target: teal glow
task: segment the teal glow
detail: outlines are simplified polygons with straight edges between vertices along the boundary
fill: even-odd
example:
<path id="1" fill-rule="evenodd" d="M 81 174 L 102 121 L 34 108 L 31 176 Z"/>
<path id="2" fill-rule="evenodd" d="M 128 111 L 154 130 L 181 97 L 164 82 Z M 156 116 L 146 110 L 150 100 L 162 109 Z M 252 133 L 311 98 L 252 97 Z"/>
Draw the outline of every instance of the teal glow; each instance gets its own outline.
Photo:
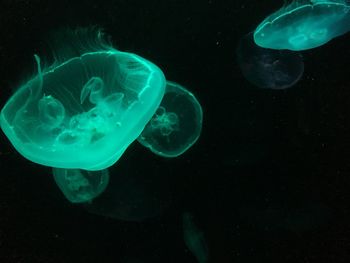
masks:
<path id="1" fill-rule="evenodd" d="M 173 167 L 167 163 L 159 163 L 159 159 L 151 158 L 146 154 L 141 155 L 127 154 L 118 164 L 108 168 L 110 174 L 110 178 L 108 186 L 104 192 L 99 197 L 88 203 L 84 203 L 82 207 L 88 212 L 96 215 L 124 221 L 128 221 L 139 222 L 162 215 L 170 207 L 175 198 L 173 186 L 177 179 L 173 171 Z"/>
<path id="2" fill-rule="evenodd" d="M 194 219 L 193 215 L 187 212 L 185 212 L 182 217 L 183 226 L 183 230 L 184 240 L 187 247 L 192 253 L 196 258 L 199 263 L 204 263 L 208 262 L 209 258 L 209 252 L 205 238 L 204 234 L 203 233 L 197 226 Z"/>
<path id="3" fill-rule="evenodd" d="M 350 30 L 350 5 L 348 0 L 294 0 L 293 2 L 267 17 L 256 29 L 254 33 L 254 39 L 256 44 L 264 48 L 277 49 L 287 49 L 297 51 L 310 49 L 321 46 L 336 37 L 344 34 Z"/>
<path id="4" fill-rule="evenodd" d="M 102 193 L 106 188 L 108 184 L 109 180 L 109 174 L 108 169 L 97 171 L 90 171 L 75 169 L 69 169 L 53 168 L 53 173 L 55 181 L 58 186 L 64 195 L 70 202 L 75 203 L 82 203 L 91 201 Z"/>
<path id="5" fill-rule="evenodd" d="M 1 111 L 0 124 L 2 129 L 17 151 L 26 158 L 33 162 L 51 167 L 75 169 L 96 170 L 104 169 L 115 163 L 127 148 L 140 134 L 157 109 L 163 96 L 166 83 L 162 71 L 155 65 L 149 61 L 135 54 L 119 51 L 114 48 L 105 39 L 102 30 L 94 30 L 79 29 L 73 32 L 67 31 L 56 41 L 55 62 L 49 67 L 41 68 L 40 59 L 36 54 L 37 74 L 18 89 L 7 102 Z"/>
<path id="6" fill-rule="evenodd" d="M 242 37 L 236 51 L 238 64 L 245 78 L 251 83 L 257 87 L 265 89 L 282 90 L 293 87 L 302 77 L 304 70 L 304 63 L 301 54 L 298 52 L 287 50 L 278 50 L 262 48 L 254 43 L 253 34 L 250 33 Z"/>
<path id="7" fill-rule="evenodd" d="M 177 83 L 167 81 L 165 94 L 158 109 L 143 131 L 138 140 L 142 145 L 148 148 L 155 154 L 165 157 L 176 157 L 182 154 L 190 148 L 198 139 L 201 133 L 203 116 L 202 109 L 200 104 L 193 94 Z"/>

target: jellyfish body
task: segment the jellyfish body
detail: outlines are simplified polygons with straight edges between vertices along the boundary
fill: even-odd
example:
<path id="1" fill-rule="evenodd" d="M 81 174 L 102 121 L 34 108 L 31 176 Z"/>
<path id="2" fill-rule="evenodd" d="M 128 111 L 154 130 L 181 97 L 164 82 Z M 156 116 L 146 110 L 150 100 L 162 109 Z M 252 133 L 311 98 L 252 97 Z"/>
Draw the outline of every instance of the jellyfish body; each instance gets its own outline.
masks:
<path id="1" fill-rule="evenodd" d="M 75 56 L 57 61 L 51 67 L 41 70 L 40 61 L 37 56 L 38 74 L 17 90 L 5 105 L 1 112 L 0 123 L 2 129 L 17 151 L 29 160 L 43 165 L 60 168 L 95 170 L 105 169 L 115 163 L 127 148 L 140 134 L 157 109 L 164 94 L 165 78 L 161 70 L 151 62 L 135 54 L 118 51 L 111 46 L 104 43 L 99 30 L 95 35 L 93 41 L 84 39 L 85 35 L 78 41 L 73 41 L 65 44 L 87 42 L 86 46 L 80 48 Z M 92 42 L 97 47 L 90 47 Z"/>
<path id="2" fill-rule="evenodd" d="M 208 262 L 209 258 L 209 252 L 208 248 L 203 232 L 199 229 L 195 223 L 195 221 L 193 215 L 187 212 L 185 212 L 182 217 L 183 229 L 183 234 L 185 243 L 187 247 L 192 253 L 196 258 L 199 263 L 204 263 Z"/>
<path id="3" fill-rule="evenodd" d="M 252 33 L 249 33 L 241 39 L 236 51 L 237 55 L 238 64 L 245 78 L 250 82 L 259 88 L 274 89 L 283 89 L 290 88 L 298 82 L 302 76 L 304 71 L 304 63 L 302 57 L 298 52 L 286 50 L 278 50 L 268 49 L 257 46 L 254 42 Z"/>
<path id="4" fill-rule="evenodd" d="M 158 109 L 143 131 L 138 140 L 142 145 L 148 148 L 155 154 L 165 157 L 176 157 L 182 154 L 190 148 L 197 140 L 201 132 L 203 115 L 201 106 L 193 94 L 178 84 L 173 82 L 167 81 L 165 92 L 165 94 Z"/>
<path id="5" fill-rule="evenodd" d="M 256 29 L 254 33 L 254 39 L 256 44 L 262 47 L 273 49 L 306 50 L 320 46 L 328 42 L 335 37 L 342 35 L 350 30 L 350 4 L 348 0 L 294 0 L 293 2 L 267 17 Z"/>
<path id="6" fill-rule="evenodd" d="M 130 155 L 117 165 L 108 168 L 109 172 L 114 176 L 110 176 L 109 184 L 105 191 L 98 197 L 93 200 L 93 202 L 84 203 L 83 208 L 88 212 L 96 215 L 124 221 L 142 221 L 159 216 L 168 209 L 174 197 L 173 188 L 175 176 L 172 176 L 172 167 L 166 164 L 162 165 L 157 159 L 150 160 L 148 156 L 144 154 L 140 156 L 134 155 Z"/>
<path id="7" fill-rule="evenodd" d="M 80 203 L 89 202 L 98 196 L 104 191 L 108 184 L 109 180 L 109 174 L 108 169 L 97 171 L 90 171 L 75 169 L 69 169 L 53 168 L 53 173 L 55 181 L 58 186 L 64 195 L 70 202 L 75 203 Z"/>

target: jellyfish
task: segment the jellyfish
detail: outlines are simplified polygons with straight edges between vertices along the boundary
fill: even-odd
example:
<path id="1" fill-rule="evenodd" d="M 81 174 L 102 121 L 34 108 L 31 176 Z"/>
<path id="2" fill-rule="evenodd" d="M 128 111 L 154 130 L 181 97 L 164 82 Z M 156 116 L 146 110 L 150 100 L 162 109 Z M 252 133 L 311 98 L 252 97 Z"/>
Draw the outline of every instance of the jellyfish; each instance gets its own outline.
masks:
<path id="1" fill-rule="evenodd" d="M 291 87 L 297 83 L 302 77 L 304 70 L 304 63 L 302 57 L 298 52 L 286 50 L 278 50 L 268 49 L 257 46 L 254 42 L 252 33 L 249 33 L 242 38 L 239 43 L 236 51 L 237 55 L 238 64 L 245 78 L 251 83 L 259 88 L 270 89 L 286 89 Z"/>
<path id="2" fill-rule="evenodd" d="M 348 0 L 294 0 L 289 4 L 284 6 L 279 10 L 267 17 L 256 29 L 254 33 L 254 39 L 256 44 L 264 48 L 277 49 L 287 49 L 297 51 L 311 49 L 325 44 L 334 38 L 344 34 L 350 30 L 350 4 Z"/>
<path id="3" fill-rule="evenodd" d="M 55 51 L 55 61 L 50 67 L 42 67 L 39 56 L 35 55 L 37 66 L 37 74 L 19 87 L 1 110 L 0 119 L 0 126 L 16 150 L 27 159 L 38 164 L 59 168 L 72 169 L 80 169 L 93 171 L 106 169 L 117 161 L 130 144 L 140 135 L 145 126 L 155 113 L 164 94 L 166 82 L 163 72 L 153 63 L 135 54 L 117 50 L 108 42 L 106 36 L 99 28 L 65 31 L 61 41 L 55 41 L 61 45 Z"/>
<path id="4" fill-rule="evenodd" d="M 82 208 L 88 213 L 121 221 L 136 222 L 140 222 L 161 216 L 171 205 L 175 194 L 173 189 L 174 181 L 177 177 L 172 174 L 172 166 L 166 163 L 163 164 L 158 160 L 150 158 L 148 154 L 139 154 L 141 155 L 130 154 L 123 161 L 109 168 L 110 176 L 109 184 L 105 191 L 91 202 L 86 202 L 82 204 Z M 142 146 L 134 143 L 133 147 L 138 147 L 142 150 Z"/>
<path id="5" fill-rule="evenodd" d="M 95 198 L 101 194 L 106 188 L 108 184 L 109 180 L 109 174 L 108 169 L 97 171 L 87 171 L 85 170 L 73 169 L 53 168 L 53 173 L 55 181 L 58 186 L 64 195 L 70 202 L 74 203 L 78 203 L 91 202 Z"/>
<path id="6" fill-rule="evenodd" d="M 199 263 L 204 263 L 208 262 L 209 256 L 209 252 L 205 238 L 203 232 L 196 226 L 193 215 L 187 212 L 185 212 L 182 217 L 183 229 L 184 240 L 188 248 L 193 254 L 196 258 Z"/>
<path id="7" fill-rule="evenodd" d="M 144 146 L 148 148 L 154 153 L 163 157 L 176 157 L 182 154 L 190 148 L 198 139 L 201 132 L 203 115 L 201 105 L 193 94 L 180 85 L 174 82 L 167 81 L 165 92 L 165 94 L 158 109 L 152 118 L 148 123 L 137 140 Z"/>

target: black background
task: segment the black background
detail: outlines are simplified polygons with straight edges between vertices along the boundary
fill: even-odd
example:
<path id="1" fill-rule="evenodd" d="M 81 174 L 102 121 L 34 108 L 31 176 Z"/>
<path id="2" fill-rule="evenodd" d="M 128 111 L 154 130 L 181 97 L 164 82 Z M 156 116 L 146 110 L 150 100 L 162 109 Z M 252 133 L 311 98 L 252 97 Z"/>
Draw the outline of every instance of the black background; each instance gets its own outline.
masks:
<path id="1" fill-rule="evenodd" d="M 63 26 L 102 26 L 111 37 L 116 48 L 138 54 L 156 63 L 164 72 L 168 79 L 182 84 L 194 93 L 203 107 L 204 119 L 202 134 L 198 142 L 185 154 L 175 159 L 165 159 L 155 156 L 136 143 L 129 148 L 114 168 L 111 177 L 120 174 L 143 178 L 144 185 L 138 187 L 166 190 L 166 206 L 160 215 L 140 222 L 120 220 L 94 215 L 66 201 L 51 177 L 51 169 L 34 164 L 20 156 L 12 147 L 2 132 L 0 139 L 0 262 L 130 262 L 197 262 L 183 241 L 182 215 L 186 210 L 193 215 L 197 226 L 204 232 L 210 255 L 210 262 L 350 262 L 349 196 L 350 132 L 349 128 L 350 70 L 350 34 L 340 37 L 321 47 L 304 52 L 305 72 L 300 82 L 290 89 L 281 91 L 261 90 L 248 83 L 243 77 L 236 62 L 235 49 L 240 38 L 255 28 L 260 21 L 280 6 L 282 1 L 205 1 L 185 0 L 46 1 L 0 0 L 0 102 L 2 107 L 14 89 L 35 71 L 34 52 L 45 58 L 44 36 Z M 147 180 L 147 175 L 162 175 L 164 180 Z M 144 214 L 153 212 L 141 207 L 143 200 L 139 200 L 141 205 L 132 209 L 141 209 Z"/>

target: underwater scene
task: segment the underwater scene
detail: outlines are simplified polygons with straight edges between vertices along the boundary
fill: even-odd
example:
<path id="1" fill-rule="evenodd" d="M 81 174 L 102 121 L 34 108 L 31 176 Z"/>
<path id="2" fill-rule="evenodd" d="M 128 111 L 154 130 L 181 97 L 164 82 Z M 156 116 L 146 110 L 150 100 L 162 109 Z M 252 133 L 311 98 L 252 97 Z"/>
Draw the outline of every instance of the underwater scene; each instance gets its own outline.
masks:
<path id="1" fill-rule="evenodd" d="M 350 0 L 268 0 L 264 1 L 220 0 L 76 0 L 47 1 L 39 0 L 0 0 L 0 263 L 96 263 L 261 263 L 265 262 L 320 263 L 350 262 Z"/>

